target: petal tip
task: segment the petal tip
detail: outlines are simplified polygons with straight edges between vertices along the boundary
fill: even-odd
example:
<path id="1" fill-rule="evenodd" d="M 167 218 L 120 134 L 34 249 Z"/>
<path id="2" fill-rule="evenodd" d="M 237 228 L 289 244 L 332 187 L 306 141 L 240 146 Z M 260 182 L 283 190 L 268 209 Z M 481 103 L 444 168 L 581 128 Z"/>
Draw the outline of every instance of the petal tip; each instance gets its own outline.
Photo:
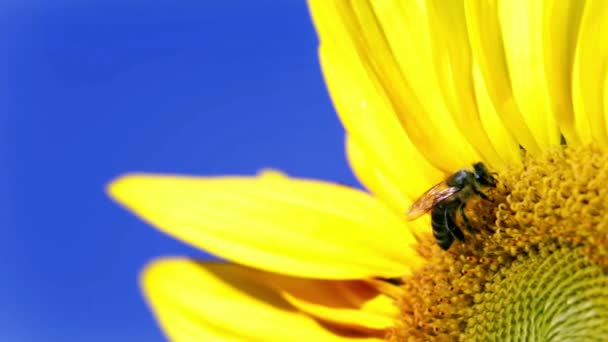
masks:
<path id="1" fill-rule="evenodd" d="M 265 180 L 285 180 L 289 178 L 287 174 L 284 172 L 277 169 L 271 168 L 264 168 L 260 170 L 259 170 L 257 174 L 258 177 Z"/>
<path id="2" fill-rule="evenodd" d="M 186 264 L 190 261 L 184 257 L 170 256 L 164 256 L 162 257 L 158 257 L 151 260 L 146 263 L 140 272 L 138 278 L 138 282 L 140 287 L 144 293 L 150 293 L 153 288 L 157 288 L 160 280 L 168 278 L 171 279 L 168 275 L 174 272 L 177 265 Z"/>
<path id="3" fill-rule="evenodd" d="M 115 201 L 121 203 L 125 203 L 126 199 L 130 197 L 133 192 L 137 191 L 138 184 L 142 179 L 146 175 L 141 173 L 128 173 L 116 177 L 106 184 L 105 189 L 106 194 Z"/>

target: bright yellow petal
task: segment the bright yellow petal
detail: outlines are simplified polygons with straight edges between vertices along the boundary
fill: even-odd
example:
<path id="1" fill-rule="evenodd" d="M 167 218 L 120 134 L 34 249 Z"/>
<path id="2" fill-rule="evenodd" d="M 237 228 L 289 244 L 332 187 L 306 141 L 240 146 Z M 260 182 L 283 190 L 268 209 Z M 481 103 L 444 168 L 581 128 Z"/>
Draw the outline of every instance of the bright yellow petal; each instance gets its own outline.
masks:
<path id="1" fill-rule="evenodd" d="M 437 73 L 438 88 L 443 96 L 445 102 L 458 128 L 471 145 L 475 148 L 482 160 L 493 168 L 503 168 L 506 164 L 490 138 L 492 131 L 486 131 L 482 125 L 483 112 L 479 111 L 475 98 L 473 74 L 473 62 L 471 54 L 466 22 L 464 2 L 460 1 L 450 1 L 436 0 L 429 1 L 426 9 L 429 18 L 430 38 L 433 57 L 431 61 Z"/>
<path id="2" fill-rule="evenodd" d="M 189 177 L 136 174 L 121 177 L 110 184 L 108 191 L 113 198 L 153 225 L 183 241 L 222 257 L 244 265 L 289 275 L 327 279 L 355 279 L 375 276 L 392 277 L 410 273 L 422 260 L 412 249 L 415 239 L 402 220 L 379 201 L 361 191 L 337 185 L 308 180 L 277 177 L 254 178 L 240 177 Z"/>
<path id="3" fill-rule="evenodd" d="M 575 53 L 572 90 L 575 113 L 575 120 L 576 130 L 581 139 L 585 144 L 594 141 L 606 145 L 608 141 L 607 127 L 608 123 L 607 117 L 608 113 L 604 111 L 603 89 L 604 79 L 608 70 L 608 2 L 603 0 L 588 0 L 586 2 L 580 25 L 580 29 Z"/>
<path id="4" fill-rule="evenodd" d="M 506 0 L 499 3 L 499 20 L 501 24 L 505 53 L 515 100 L 527 124 L 541 149 L 545 150 L 551 146 L 556 146 L 560 144 L 560 134 L 554 111 L 554 102 L 551 91 L 548 72 L 554 72 L 554 70 L 548 70 L 544 60 L 553 58 L 554 52 L 550 50 L 556 44 L 550 41 L 552 37 L 548 34 L 554 21 L 564 19 L 551 16 L 550 10 L 553 1 Z M 558 73 L 563 74 L 567 69 L 565 65 Z M 566 4 L 568 0 L 558 0 Z M 562 27 L 564 23 L 558 22 Z M 561 39 L 566 40 L 562 35 Z"/>
<path id="5" fill-rule="evenodd" d="M 369 156 L 369 152 L 365 152 L 359 143 L 354 140 L 351 136 L 347 136 L 345 145 L 348 160 L 352 170 L 361 183 L 369 190 L 399 213 L 404 213 L 412 202 L 412 201 L 395 183 L 391 182 L 387 176 L 373 163 L 373 159 Z"/>
<path id="6" fill-rule="evenodd" d="M 324 73 L 334 101 L 348 132 L 358 140 L 369 141 L 361 138 L 369 121 L 375 120 L 374 115 L 385 117 L 393 115 L 392 121 L 400 123 L 408 138 L 426 159 L 440 169 L 450 172 L 481 159 L 459 128 L 442 93 L 437 74 L 433 67 L 431 51 L 426 13 L 421 8 L 400 8 L 397 2 L 374 2 L 373 7 L 366 1 L 356 1 L 351 4 L 345 1 L 312 0 L 309 5 L 321 39 L 321 55 Z M 351 101 L 350 110 L 337 103 Z M 359 119 L 361 123 L 358 130 L 352 128 Z"/>
<path id="7" fill-rule="evenodd" d="M 383 97 L 379 96 L 376 89 L 364 72 L 361 65 L 356 66 L 356 61 L 326 49 L 322 45 L 319 52 L 322 65 L 324 69 L 324 75 L 338 113 L 347 131 L 368 153 L 370 162 L 385 175 L 386 181 L 391 183 L 402 193 L 410 197 L 419 195 L 444 175 L 428 162 L 411 142 L 394 113 Z"/>
<path id="8" fill-rule="evenodd" d="M 608 67 L 604 74 L 603 96 L 604 110 L 605 115 L 608 115 Z M 608 119 L 606 119 L 606 123 L 607 125 L 606 129 L 608 130 Z"/>
<path id="9" fill-rule="evenodd" d="M 369 154 L 361 148 L 359 143 L 349 135 L 346 139 L 346 147 L 347 155 L 351 168 L 362 184 L 379 198 L 393 208 L 398 215 L 405 218 L 405 213 L 413 201 L 404 194 L 374 164 L 368 156 Z M 409 230 L 414 232 L 417 236 L 430 233 L 430 218 L 427 214 L 425 217 L 407 223 Z M 413 196 L 418 196 L 433 185 L 440 181 L 440 177 L 446 176 L 438 176 L 438 178 L 430 183 L 424 183 L 413 177 L 404 177 L 409 184 L 408 185 L 415 192 L 408 192 Z M 409 169 L 404 173 L 408 173 Z"/>
<path id="10" fill-rule="evenodd" d="M 503 40 L 498 13 L 498 5 L 497 0 L 490 0 L 486 1 L 465 1 L 465 12 L 470 44 L 475 67 L 482 78 L 478 81 L 477 88 L 482 84 L 488 89 L 482 92 L 488 95 L 494 109 L 501 119 L 502 126 L 506 127 L 515 140 L 529 152 L 533 154 L 540 154 L 540 146 L 533 135 L 515 101 L 511 85 L 509 72 L 505 58 L 505 51 L 503 45 Z M 481 93 L 478 88 L 477 93 Z"/>
<path id="11" fill-rule="evenodd" d="M 502 160 L 511 165 L 521 163 L 521 150 L 518 142 L 504 125 L 499 114 L 495 108 L 478 65 L 475 65 L 473 70 L 475 91 L 476 99 L 479 110 L 484 114 L 481 117 L 481 122 L 484 130 L 490 133 L 492 137 L 492 143 L 496 148 L 500 155 Z"/>
<path id="12" fill-rule="evenodd" d="M 141 281 L 145 296 L 163 330 L 172 341 L 331 341 L 382 341 L 379 339 L 355 335 L 345 336 L 333 332 L 310 317 L 296 310 L 283 299 L 275 290 L 263 283 L 264 273 L 233 265 L 217 263 L 203 263 L 176 258 L 157 261 L 149 265 L 143 273 Z"/>
<path id="13" fill-rule="evenodd" d="M 586 1 L 578 0 L 545 0 L 543 32 L 544 36 L 543 61 L 545 65 L 547 86 L 552 105 L 553 113 L 566 140 L 569 145 L 575 145 L 581 142 L 576 132 L 574 122 L 574 109 L 572 99 L 572 67 L 574 59 L 574 53 L 583 9 Z"/>

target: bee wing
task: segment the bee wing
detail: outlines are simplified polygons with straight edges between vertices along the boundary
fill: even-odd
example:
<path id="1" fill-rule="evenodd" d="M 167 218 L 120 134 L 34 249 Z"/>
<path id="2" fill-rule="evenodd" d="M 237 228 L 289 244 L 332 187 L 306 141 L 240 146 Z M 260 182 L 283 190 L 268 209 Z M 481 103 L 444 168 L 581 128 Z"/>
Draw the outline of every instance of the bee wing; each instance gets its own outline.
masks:
<path id="1" fill-rule="evenodd" d="M 449 187 L 445 182 L 441 182 L 428 190 L 415 201 L 410 207 L 406 213 L 408 220 L 413 220 L 419 217 L 428 212 L 438 203 L 448 198 L 460 190 L 455 187 Z"/>

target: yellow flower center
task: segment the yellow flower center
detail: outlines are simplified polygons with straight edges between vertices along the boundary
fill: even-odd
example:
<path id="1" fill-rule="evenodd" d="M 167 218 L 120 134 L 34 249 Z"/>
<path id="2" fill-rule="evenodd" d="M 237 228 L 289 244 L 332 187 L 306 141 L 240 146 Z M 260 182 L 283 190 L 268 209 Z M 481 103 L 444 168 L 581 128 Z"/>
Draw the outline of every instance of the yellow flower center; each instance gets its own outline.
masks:
<path id="1" fill-rule="evenodd" d="M 608 334 L 608 207 L 608 150 L 595 146 L 577 148 L 567 147 L 556 148 L 539 157 L 526 156 L 522 165 L 512 167 L 497 175 L 498 187 L 489 191 L 489 200 L 474 197 L 467 202 L 466 215 L 470 222 L 470 229 L 464 229 L 465 242 L 455 242 L 447 252 L 440 249 L 430 235 L 419 245 L 419 253 L 428 259 L 428 266 L 413 275 L 403 279 L 404 296 L 397 301 L 401 310 L 400 320 L 389 336 L 391 340 L 400 341 L 411 339 L 480 341 L 497 340 L 603 340 Z"/>

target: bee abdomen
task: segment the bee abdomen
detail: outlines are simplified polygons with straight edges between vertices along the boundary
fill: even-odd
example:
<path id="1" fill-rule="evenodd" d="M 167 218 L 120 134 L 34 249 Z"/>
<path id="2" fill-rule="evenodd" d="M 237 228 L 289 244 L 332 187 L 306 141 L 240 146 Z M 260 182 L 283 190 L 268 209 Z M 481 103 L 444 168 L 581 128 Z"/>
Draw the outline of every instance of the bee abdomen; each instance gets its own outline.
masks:
<path id="1" fill-rule="evenodd" d="M 460 205 L 461 204 L 457 201 L 445 204 L 438 204 L 432 209 L 431 216 L 431 222 L 433 230 L 433 234 L 438 244 L 442 249 L 447 250 L 451 245 L 455 239 L 463 240 L 464 238 L 463 232 L 459 228 L 456 223 L 455 216 Z"/>

